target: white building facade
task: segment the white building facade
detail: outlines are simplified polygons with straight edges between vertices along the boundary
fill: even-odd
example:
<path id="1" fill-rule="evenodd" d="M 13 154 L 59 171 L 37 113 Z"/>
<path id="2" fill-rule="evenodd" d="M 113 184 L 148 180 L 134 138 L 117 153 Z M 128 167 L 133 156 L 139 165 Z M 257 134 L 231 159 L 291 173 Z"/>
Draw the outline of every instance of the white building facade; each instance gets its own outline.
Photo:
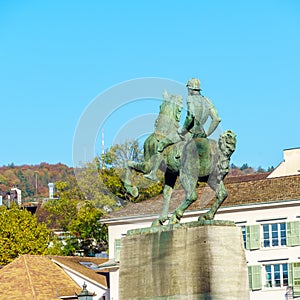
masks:
<path id="1" fill-rule="evenodd" d="M 275 300 L 300 299 L 300 175 L 295 174 L 296 170 L 300 169 L 300 161 L 299 168 L 293 167 L 292 177 L 282 163 L 277 167 L 283 171 L 281 173 L 276 169 L 271 173 L 257 179 L 245 178 L 234 183 L 227 182 L 226 186 L 229 193 L 229 199 L 225 201 L 214 218 L 218 220 L 230 220 L 240 227 L 243 238 L 249 278 L 249 292 L 250 300 Z M 118 285 L 119 275 L 118 266 L 120 246 L 120 239 L 125 236 L 128 230 L 139 228 L 150 227 L 152 223 L 158 216 L 163 203 L 156 200 L 143 203 L 131 204 L 110 218 L 104 221 L 109 227 L 109 253 L 112 265 L 116 268 L 110 273 L 110 299 L 118 300 Z M 181 222 L 187 222 L 196 221 L 206 210 L 193 207 L 191 211 L 186 212 Z M 298 161 L 299 148 L 292 151 L 288 150 L 285 156 L 288 166 L 292 165 L 290 158 Z M 144 213 L 152 209 L 154 214 Z M 234 255 L 231 262 L 234 263 Z"/>
<path id="2" fill-rule="evenodd" d="M 215 218 L 217 220 L 231 220 L 241 227 L 241 234 L 243 235 L 245 251 L 249 274 L 250 296 L 250 300 L 277 300 L 292 299 L 300 295 L 300 237 L 299 233 L 300 209 L 300 199 L 296 200 L 284 201 L 251 205 L 243 205 L 232 207 L 221 208 Z M 149 227 L 154 219 L 154 216 L 145 216 L 120 219 L 111 219 L 106 221 L 109 226 L 109 241 L 110 247 L 109 251 L 111 259 L 116 258 L 118 262 L 119 256 L 118 251 L 119 241 L 126 233 L 130 229 Z M 110 273 L 111 295 L 111 299 L 118 300 L 118 270 Z M 196 211 L 194 212 L 187 212 L 181 222 L 187 222 L 196 221 L 200 213 L 205 211 Z M 287 298 L 290 292 L 292 298 Z"/>

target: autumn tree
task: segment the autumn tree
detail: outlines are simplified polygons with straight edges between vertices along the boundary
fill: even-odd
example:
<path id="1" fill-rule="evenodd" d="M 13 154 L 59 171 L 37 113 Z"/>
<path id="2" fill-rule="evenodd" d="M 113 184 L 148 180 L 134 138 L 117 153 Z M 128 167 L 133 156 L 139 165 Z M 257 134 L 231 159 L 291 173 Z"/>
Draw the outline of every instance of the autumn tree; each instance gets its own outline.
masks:
<path id="1" fill-rule="evenodd" d="M 100 167 L 100 177 L 110 192 L 121 199 L 128 200 L 134 202 L 138 202 L 155 196 L 162 192 L 163 184 L 163 173 L 160 173 L 160 182 L 155 183 L 143 177 L 142 173 L 133 172 L 131 179 L 133 184 L 139 188 L 139 195 L 136 199 L 126 192 L 124 185 L 125 174 L 128 160 L 133 161 L 140 162 L 144 160 L 143 151 L 137 140 L 133 141 L 127 141 L 123 144 L 116 144 L 109 149 L 102 155 L 98 157 L 98 164 Z"/>
<path id="2" fill-rule="evenodd" d="M 72 175 L 74 176 L 73 169 L 65 165 L 60 163 L 56 164 L 49 164 L 44 162 L 38 165 L 26 165 L 16 166 L 13 164 L 6 166 L 0 167 L 0 191 L 5 195 L 9 193 L 12 187 L 16 186 L 22 190 L 22 199 L 26 201 L 31 200 L 34 198 L 41 197 L 43 198 L 48 196 L 48 183 L 51 182 L 63 181 L 66 180 L 67 176 Z"/>
<path id="3" fill-rule="evenodd" d="M 95 206 L 103 211 L 103 213 L 112 211 L 113 210 L 121 205 L 119 197 L 122 197 L 125 192 L 122 180 L 117 176 L 112 176 L 113 169 L 109 170 L 103 169 L 102 171 L 99 167 L 99 162 L 96 158 L 94 161 L 86 164 L 81 168 L 76 170 L 76 179 L 78 187 L 83 195 L 83 199 L 92 201 Z"/>
<path id="4" fill-rule="evenodd" d="M 68 255 L 73 255 L 75 251 L 82 250 L 86 256 L 106 249 L 107 241 L 107 227 L 99 222 L 100 218 L 105 214 L 105 210 L 96 206 L 97 201 L 87 200 L 84 194 L 73 177 L 70 177 L 68 181 L 55 183 L 58 198 L 50 200 L 41 207 L 37 212 L 38 219 L 47 223 L 48 228 L 51 229 L 62 230 L 68 233 L 68 238 L 64 240 L 64 244 L 61 244 L 63 254 Z M 103 200 L 106 204 L 107 199 Z"/>
<path id="5" fill-rule="evenodd" d="M 4 265 L 10 262 L 20 255 L 25 254 L 46 254 L 48 251 L 48 246 L 50 239 L 50 233 L 44 224 L 38 222 L 36 217 L 26 210 L 23 210 L 14 205 L 9 209 L 4 206 L 0 206 L 0 265 Z"/>

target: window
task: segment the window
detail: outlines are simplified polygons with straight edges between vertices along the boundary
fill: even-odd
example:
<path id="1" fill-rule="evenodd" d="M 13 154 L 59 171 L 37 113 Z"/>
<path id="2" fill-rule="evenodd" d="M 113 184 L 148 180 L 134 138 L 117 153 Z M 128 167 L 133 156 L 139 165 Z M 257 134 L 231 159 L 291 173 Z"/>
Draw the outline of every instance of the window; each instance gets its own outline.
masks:
<path id="1" fill-rule="evenodd" d="M 96 263 L 90 262 L 84 262 L 80 261 L 79 263 L 84 266 L 88 268 L 93 270 L 97 270 L 99 269 L 98 265 L 94 264 Z"/>
<path id="2" fill-rule="evenodd" d="M 266 278 L 265 287 L 269 288 L 280 287 L 288 286 L 288 264 L 286 263 L 284 264 L 279 264 L 265 265 L 265 274 Z"/>
<path id="3" fill-rule="evenodd" d="M 246 227 L 244 224 L 242 227 L 241 225 L 242 235 L 244 248 L 246 249 Z"/>
<path id="4" fill-rule="evenodd" d="M 300 245 L 300 225 L 299 221 L 294 221 L 292 222 L 268 223 L 259 225 L 255 225 L 241 226 L 243 239 L 244 243 L 245 249 L 250 250 L 256 250 L 262 248 L 267 248 L 285 246 L 291 247 Z"/>
<path id="5" fill-rule="evenodd" d="M 265 247 L 270 247 L 285 246 L 286 244 L 286 223 L 273 223 L 271 224 L 263 224 L 262 227 L 263 233 L 263 237 L 262 246 Z"/>

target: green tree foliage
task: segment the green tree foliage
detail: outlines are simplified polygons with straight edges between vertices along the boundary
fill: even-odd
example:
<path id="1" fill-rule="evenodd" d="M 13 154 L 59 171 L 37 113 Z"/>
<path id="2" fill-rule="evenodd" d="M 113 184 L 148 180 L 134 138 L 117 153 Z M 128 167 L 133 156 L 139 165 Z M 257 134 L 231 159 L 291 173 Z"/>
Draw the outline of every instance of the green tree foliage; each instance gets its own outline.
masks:
<path id="1" fill-rule="evenodd" d="M 9 210 L 4 206 L 0 206 L 0 265 L 4 265 L 10 262 L 20 255 L 25 254 L 46 254 L 48 250 L 48 244 L 50 240 L 50 233 L 44 224 L 38 223 L 36 217 L 26 210 L 19 209 L 15 204 Z"/>
<path id="2" fill-rule="evenodd" d="M 238 167 L 233 163 L 231 163 L 230 166 L 231 169 L 237 169 Z"/>
<path id="3" fill-rule="evenodd" d="M 76 182 L 75 178 L 69 176 L 69 180 L 65 182 L 55 182 L 56 194 L 57 198 L 47 201 L 37 212 L 37 216 L 39 221 L 46 223 L 49 228 L 53 229 L 57 229 L 67 231 L 70 223 L 77 213 L 77 207 L 80 202 L 84 201 L 84 197 Z"/>
<path id="4" fill-rule="evenodd" d="M 80 190 L 82 194 L 82 199 L 88 200 L 92 201 L 95 206 L 103 211 L 103 213 L 110 211 L 114 209 L 120 205 L 118 200 L 118 196 L 123 196 L 122 191 L 125 192 L 123 184 L 118 176 L 111 176 L 111 173 L 114 172 L 114 169 L 107 170 L 107 169 L 100 170 L 98 160 L 93 161 L 95 162 L 88 163 L 84 166 L 76 171 L 77 186 Z"/>
<path id="5" fill-rule="evenodd" d="M 106 245 L 108 240 L 108 236 L 107 227 L 99 222 L 100 218 L 104 215 L 100 209 L 96 208 L 93 202 L 87 200 L 80 205 L 77 212 L 76 216 L 72 220 L 69 225 L 69 231 L 76 236 L 79 240 L 79 248 L 83 250 L 85 255 L 89 255 L 95 252 L 99 252 L 102 250 L 106 249 Z"/>
<path id="6" fill-rule="evenodd" d="M 106 151 L 104 155 L 98 157 L 98 162 L 100 173 L 100 177 L 103 182 L 109 191 L 121 199 L 128 200 L 134 202 L 138 202 L 155 196 L 162 192 L 163 184 L 163 174 L 157 175 L 161 179 L 159 183 L 154 183 L 144 178 L 142 174 L 140 173 L 133 172 L 131 179 L 133 184 L 139 188 L 139 194 L 138 198 L 134 198 L 125 191 L 124 183 L 127 161 L 132 161 L 141 162 L 144 158 L 142 149 L 136 140 L 133 141 L 128 141 L 123 144 L 117 144 Z"/>
<path id="7" fill-rule="evenodd" d="M 79 187 L 74 177 L 70 177 L 68 181 L 55 183 L 58 198 L 56 199 L 50 200 L 40 208 L 37 212 L 38 219 L 47 223 L 48 229 L 63 230 L 69 237 L 63 241 L 65 242 L 59 245 L 55 244 L 54 249 L 61 248 L 64 255 L 73 255 L 78 250 L 83 251 L 86 256 L 106 249 L 107 241 L 107 227 L 98 222 L 106 211 L 96 206 L 97 202 L 96 200 L 86 200 L 86 198 Z M 98 201 L 102 202 L 99 198 Z"/>
<path id="8" fill-rule="evenodd" d="M 259 166 L 256 171 L 257 173 L 261 173 L 266 172 L 266 170 L 260 166 Z"/>
<path id="9" fill-rule="evenodd" d="M 240 171 L 241 169 L 242 171 L 248 169 L 249 169 L 249 167 L 247 163 L 245 163 L 240 167 Z"/>
<path id="10" fill-rule="evenodd" d="M 142 161 L 143 159 L 143 152 L 137 140 L 129 140 L 122 144 L 118 144 L 114 145 L 100 157 L 98 157 L 102 169 L 108 169 L 112 168 L 117 170 L 121 170 L 125 168 L 128 160 L 137 161 Z"/>

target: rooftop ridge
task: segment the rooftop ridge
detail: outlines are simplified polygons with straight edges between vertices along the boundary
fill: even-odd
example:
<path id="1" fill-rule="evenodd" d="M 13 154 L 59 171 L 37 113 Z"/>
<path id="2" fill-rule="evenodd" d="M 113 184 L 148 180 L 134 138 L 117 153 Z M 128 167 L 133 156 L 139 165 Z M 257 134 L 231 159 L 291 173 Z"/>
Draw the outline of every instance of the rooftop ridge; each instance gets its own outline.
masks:
<path id="1" fill-rule="evenodd" d="M 28 264 L 26 259 L 27 257 L 27 255 L 22 255 L 21 257 L 23 260 L 25 265 L 27 277 L 28 277 L 30 288 L 33 294 L 34 299 L 38 299 L 37 298 L 36 292 L 34 288 L 32 279 L 30 273 Z"/>

